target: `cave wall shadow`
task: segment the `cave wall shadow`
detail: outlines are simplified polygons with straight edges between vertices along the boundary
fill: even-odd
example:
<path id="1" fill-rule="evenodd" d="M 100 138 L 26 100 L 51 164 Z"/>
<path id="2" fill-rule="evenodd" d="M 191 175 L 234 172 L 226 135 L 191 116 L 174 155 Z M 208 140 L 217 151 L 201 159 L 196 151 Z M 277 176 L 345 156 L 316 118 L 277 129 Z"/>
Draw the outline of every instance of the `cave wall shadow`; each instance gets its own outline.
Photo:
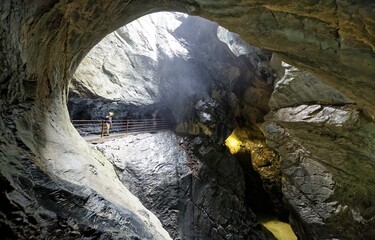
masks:
<path id="1" fill-rule="evenodd" d="M 27 142 L 28 150 L 23 146 L 17 150 L 21 156 L 31 152 L 39 157 L 39 161 L 46 162 L 50 159 L 61 161 L 58 157 L 44 153 L 42 148 L 35 148 L 33 142 L 40 142 L 45 143 L 56 139 L 49 136 L 44 129 L 37 127 L 51 125 L 55 119 L 63 115 L 48 113 L 63 111 L 67 114 L 66 104 L 67 84 L 75 69 L 83 57 L 96 42 L 106 34 L 123 24 L 148 12 L 162 8 L 184 10 L 198 13 L 220 22 L 221 15 L 211 15 L 208 10 L 200 12 L 200 6 L 190 5 L 186 2 L 187 7 L 175 2 L 169 2 L 157 3 L 162 5 L 156 6 L 152 3 L 146 2 L 119 2 L 113 3 L 104 0 L 96 3 L 100 8 L 94 7 L 93 2 L 83 1 L 69 2 L 70 8 L 65 8 L 64 3 L 42 3 L 30 2 L 14 3 L 12 7 L 21 11 L 12 11 L 17 22 L 11 23 L 7 13 L 11 11 L 9 0 L 4 6 L 8 8 L 4 15 L 4 22 L 1 26 L 2 33 L 11 33 L 11 38 L 6 37 L 1 40 L 2 49 L 11 49 L 3 55 L 10 61 L 4 62 L 6 71 L 1 76 L 1 80 L 6 80 L 1 89 L 5 94 L 1 97 L 8 105 L 2 105 L 1 109 L 5 111 L 11 106 L 18 109 L 25 114 L 18 115 L 18 129 L 20 134 L 25 134 L 25 138 L 15 135 L 16 130 L 4 126 L 6 121 L 13 122 L 13 119 L 5 114 L 2 120 L 2 129 L 7 140 L 1 148 L 6 150 Z M 339 77 L 339 81 L 330 81 L 337 84 L 342 84 L 341 89 L 348 93 L 361 103 L 371 103 L 366 106 L 373 110 L 375 100 L 368 95 L 367 86 L 360 86 L 353 92 L 348 88 L 356 86 L 356 82 L 343 81 L 351 78 L 352 74 L 342 74 L 347 77 Z M 345 70 L 340 71 L 340 67 L 345 67 L 345 63 L 334 64 L 336 60 L 328 57 L 329 53 L 325 53 L 320 56 L 314 54 L 324 50 L 313 50 L 315 46 L 309 46 L 312 53 L 307 55 L 313 59 L 325 60 L 335 67 L 333 75 L 340 76 Z M 300 58 L 303 63 L 299 65 L 323 74 L 332 70 L 319 70 L 318 64 L 325 61 L 306 61 Z M 294 61 L 298 62 L 297 51 L 292 48 L 288 48 L 283 55 L 286 59 L 295 57 Z M 291 46 L 293 43 L 286 41 L 281 44 L 274 42 L 272 46 L 269 42 L 267 48 L 281 50 L 283 44 Z M 68 136 L 73 132 L 73 127 L 71 126 L 61 130 Z M 64 117 L 59 124 L 68 126 L 69 117 Z M 371 70 L 363 74 L 365 80 L 373 76 Z M 241 26 L 235 27 L 227 27 L 241 33 Z M 367 52 L 363 50 L 364 54 L 350 60 L 362 59 L 361 56 L 367 56 Z M 336 29 L 333 35 L 330 39 L 337 39 Z M 43 114 L 29 114 L 33 112 L 43 112 Z M 37 161 L 33 158 L 28 157 L 28 161 Z M 31 83 L 37 87 L 26 87 Z M 21 84 L 19 79 L 26 80 Z M 353 73 L 361 73 L 360 69 Z M 64 49 L 63 54 L 58 50 Z M 83 11 L 87 15 L 80 15 Z M 353 46 L 350 50 L 357 50 Z M 25 102 L 32 103 L 26 106 Z M 327 77 L 333 79 L 331 74 Z M 254 44 L 261 46 L 261 43 Z M 226 20 L 226 25 L 230 24 Z M 103 11 L 99 8 L 107 10 Z"/>

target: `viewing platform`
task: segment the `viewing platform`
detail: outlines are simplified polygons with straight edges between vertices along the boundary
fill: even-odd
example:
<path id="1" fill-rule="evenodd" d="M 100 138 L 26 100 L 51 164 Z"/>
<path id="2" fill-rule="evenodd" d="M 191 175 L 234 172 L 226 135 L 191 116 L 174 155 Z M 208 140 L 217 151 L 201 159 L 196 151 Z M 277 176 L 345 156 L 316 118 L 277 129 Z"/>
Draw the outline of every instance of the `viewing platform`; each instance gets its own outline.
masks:
<path id="1" fill-rule="evenodd" d="M 117 138 L 123 137 L 129 134 L 146 133 L 152 133 L 169 129 L 167 122 L 163 119 L 127 119 L 123 120 L 112 120 L 112 124 L 109 130 L 109 135 L 104 134 L 106 131 L 105 120 L 71 120 L 72 123 L 82 137 L 88 142 L 93 144 L 103 142 Z"/>

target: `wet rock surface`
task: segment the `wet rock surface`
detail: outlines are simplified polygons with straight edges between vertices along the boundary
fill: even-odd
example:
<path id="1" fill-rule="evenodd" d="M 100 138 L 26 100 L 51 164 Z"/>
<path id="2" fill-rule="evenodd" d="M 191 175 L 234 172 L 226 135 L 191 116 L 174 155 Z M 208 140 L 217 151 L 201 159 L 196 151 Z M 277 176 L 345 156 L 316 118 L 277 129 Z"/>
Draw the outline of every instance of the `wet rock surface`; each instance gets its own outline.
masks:
<path id="1" fill-rule="evenodd" d="M 306 73 L 300 73 L 294 74 L 288 70 L 284 76 L 292 75 L 292 81 L 281 80 L 281 84 L 276 83 L 276 88 L 272 95 L 271 100 L 275 109 L 266 116 L 263 128 L 269 146 L 277 150 L 281 157 L 281 171 L 283 175 L 283 189 L 284 197 L 293 209 L 293 225 L 301 237 L 308 236 L 313 239 L 337 238 L 342 239 L 350 239 L 355 238 L 364 239 L 373 238 L 373 233 L 369 229 L 374 225 L 373 214 L 374 188 L 372 180 L 374 166 L 372 160 L 374 135 L 373 123 L 360 113 L 359 109 L 340 94 L 322 85 L 318 87 L 325 87 L 318 94 L 322 94 L 320 102 L 329 99 L 338 105 L 310 103 L 311 99 L 308 95 L 301 98 L 300 91 L 294 91 L 301 85 L 294 80 L 303 80 Z M 300 103 L 306 103 L 298 106 L 287 106 L 283 92 L 289 92 L 288 102 L 298 98 Z M 309 89 L 306 85 L 302 91 L 312 92 L 317 88 L 317 84 L 311 84 Z M 364 194 L 359 194 L 359 188 Z"/>
<path id="2" fill-rule="evenodd" d="M 65 2 L 45 1 L 20 1 L 4 0 L 0 6 L 0 57 L 0 92 L 1 102 L 0 141 L 1 164 L 12 161 L 8 168 L 1 168 L 1 173 L 4 177 L 4 186 L 10 186 L 21 191 L 24 185 L 16 181 L 17 177 L 12 171 L 23 173 L 16 165 L 32 162 L 56 182 L 56 178 L 63 177 L 64 167 L 56 173 L 54 167 L 68 163 L 82 168 L 79 162 L 85 160 L 95 162 L 94 158 L 82 155 L 80 150 L 76 150 L 78 135 L 70 124 L 66 107 L 68 83 L 79 63 L 92 47 L 109 32 L 147 12 L 163 9 L 184 11 L 209 18 L 238 33 L 248 42 L 275 52 L 290 63 L 310 71 L 326 83 L 342 92 L 357 105 L 353 109 L 347 106 L 311 106 L 306 107 L 289 106 L 288 112 L 271 113 L 264 128 L 271 145 L 286 159 L 288 153 L 303 148 L 309 151 L 307 158 L 291 158 L 292 163 L 286 162 L 288 167 L 316 166 L 313 161 L 320 163 L 311 170 L 294 174 L 286 171 L 286 187 L 293 196 L 289 198 L 296 211 L 296 218 L 303 219 L 298 213 L 301 206 L 308 206 L 310 218 L 303 220 L 299 230 L 312 239 L 320 237 L 366 239 L 374 238 L 373 209 L 373 169 L 374 155 L 373 151 L 374 127 L 374 46 L 374 2 L 353 0 L 320 2 L 310 1 L 198 1 L 95 1 L 78 0 Z M 299 185 L 300 175 L 308 179 L 309 171 L 320 176 L 312 182 L 320 182 L 328 188 L 323 191 L 317 191 L 319 196 Z M 9 215 L 6 232 L 12 231 L 24 223 L 32 228 L 36 222 L 31 218 L 17 225 L 18 218 Z M 332 207 L 324 206 L 328 213 L 317 216 L 315 206 L 327 205 L 332 197 L 338 201 L 334 216 L 330 217 Z M 87 184 L 87 178 L 69 172 L 73 180 Z M 325 145 L 334 147 L 315 156 Z M 297 113 L 305 109 L 309 115 L 306 119 Z M 298 160 L 308 159 L 308 164 L 300 165 Z M 338 113 L 340 117 L 336 118 L 326 114 Z M 101 193 L 103 189 L 96 188 L 94 192 Z M 332 180 L 335 187 L 331 196 Z M 112 194 L 106 194 L 106 199 L 112 198 Z M 311 228 L 306 229 L 307 223 L 312 223 Z M 302 132 L 305 125 L 309 132 Z M 53 146 L 47 152 L 45 146 Z M 323 220 L 326 224 L 314 224 Z M 307 191 L 307 200 L 302 194 Z M 11 191 L 11 187 L 7 187 L 5 191 Z M 122 202 L 121 208 L 128 206 Z M 15 116 L 12 111 L 21 113 Z M 63 130 L 58 126 L 67 126 Z M 320 156 L 325 162 L 319 162 Z M 62 141 L 56 136 L 63 136 Z M 311 140 L 311 145 L 304 147 Z"/>
<path id="3" fill-rule="evenodd" d="M 242 98 L 246 88 L 253 89 L 248 98 L 255 92 L 260 95 L 259 91 L 254 91 L 254 87 L 262 88 L 263 81 L 255 82 L 257 77 L 269 70 L 265 67 L 271 55 L 242 41 L 239 36 L 221 28 L 217 24 L 201 18 L 187 15 L 163 12 L 149 15 L 135 21 L 109 35 L 95 47 L 89 53 L 77 70 L 72 82 L 69 106 L 70 115 L 76 120 L 86 116 L 86 119 L 96 119 L 105 116 L 107 110 L 115 111 L 115 119 L 138 115 L 143 116 L 154 109 L 167 108 L 172 114 L 175 122 L 179 123 L 194 120 L 204 123 L 229 122 L 222 118 L 226 115 L 234 115 L 225 110 L 227 114 L 220 113 L 212 116 L 214 109 L 221 105 L 231 105 L 222 107 L 221 112 L 225 108 L 234 111 L 238 106 L 238 98 Z M 232 52 L 228 45 L 242 50 Z M 194 35 L 191 31 L 192 27 L 197 31 Z M 267 105 L 267 101 L 263 101 L 262 105 Z M 271 93 L 268 85 L 268 93 Z"/>
<path id="4" fill-rule="evenodd" d="M 42 126 L 36 125 L 32 127 L 41 129 L 38 136 L 31 136 L 24 133 L 30 125 L 30 121 L 38 114 L 45 114 L 40 112 L 28 115 L 25 121 L 10 121 L 10 119 L 20 119 L 19 115 L 26 113 L 16 108 L 3 113 L 1 120 L 1 126 L 7 126 L 10 131 L 2 131 L 1 147 L 9 143 L 14 147 L 0 151 L 1 198 L 0 228 L 6 239 L 48 239 L 59 238 L 66 239 L 83 238 L 92 239 L 103 238 L 170 239 L 169 235 L 161 226 L 159 220 L 138 201 L 119 181 L 111 165 L 103 155 L 90 149 L 86 142 L 79 136 L 75 130 L 69 131 L 72 126 L 61 124 L 68 116 L 58 112 L 49 112 L 54 120 Z M 31 150 L 43 153 L 44 158 L 32 153 Z M 12 131 L 18 131 L 19 135 L 13 136 Z M 56 157 L 61 161 L 50 161 Z"/>
<path id="5" fill-rule="evenodd" d="M 127 104 L 139 106 L 153 104 L 160 101 L 165 94 L 161 88 L 161 82 L 168 81 L 171 76 L 165 77 L 169 72 L 174 78 L 182 78 L 187 79 L 194 76 L 194 71 L 186 76 L 181 76 L 175 72 L 180 72 L 183 68 L 188 74 L 187 63 L 182 67 L 178 67 L 192 57 L 184 43 L 175 36 L 174 32 L 186 21 L 187 15 L 183 14 L 163 12 L 149 15 L 128 24 L 109 34 L 93 48 L 80 64 L 74 75 L 70 90 L 86 98 L 93 97 L 120 101 L 121 100 L 126 101 Z M 198 78 L 202 78 L 201 73 L 197 73 Z M 190 40 L 188 44 L 194 44 Z M 174 60 L 174 64 L 169 64 Z"/>
<path id="6" fill-rule="evenodd" d="M 237 160 L 223 149 L 218 149 L 212 144 L 205 143 L 203 139 L 199 137 L 192 139 L 179 137 L 171 132 L 159 132 L 161 133 L 129 135 L 121 139 L 96 145 L 94 148 L 104 153 L 116 167 L 120 180 L 142 201 L 145 206 L 156 214 L 174 239 L 274 239 L 271 235 L 263 231 L 254 214 L 245 204 L 245 185 L 243 171 Z"/>
<path id="7" fill-rule="evenodd" d="M 281 108 L 297 106 L 303 103 L 310 104 L 338 105 L 352 104 L 354 102 L 337 90 L 322 83 L 319 79 L 305 71 L 302 71 L 284 62 L 281 65 L 275 64 L 274 68 L 275 74 L 280 78 L 275 85 L 275 89 L 272 93 L 271 97 L 269 101 L 269 105 L 272 110 L 276 110 Z M 281 61 L 275 56 L 271 61 L 271 65 Z"/>
<path id="8" fill-rule="evenodd" d="M 130 210 L 119 206 L 108 201 L 104 197 L 85 187 L 74 185 L 68 182 L 58 182 L 46 175 L 34 165 L 29 166 L 23 166 L 24 169 L 18 168 L 17 174 L 25 174 L 22 176 L 18 176 L 17 182 L 10 184 L 2 175 L 1 180 L 1 218 L 0 216 L 2 239 L 74 239 L 78 238 L 91 239 L 118 239 L 125 238 L 148 239 L 153 239 L 154 236 L 148 232 L 147 227 L 143 221 Z M 22 188 L 21 190 L 13 187 L 16 184 Z"/>

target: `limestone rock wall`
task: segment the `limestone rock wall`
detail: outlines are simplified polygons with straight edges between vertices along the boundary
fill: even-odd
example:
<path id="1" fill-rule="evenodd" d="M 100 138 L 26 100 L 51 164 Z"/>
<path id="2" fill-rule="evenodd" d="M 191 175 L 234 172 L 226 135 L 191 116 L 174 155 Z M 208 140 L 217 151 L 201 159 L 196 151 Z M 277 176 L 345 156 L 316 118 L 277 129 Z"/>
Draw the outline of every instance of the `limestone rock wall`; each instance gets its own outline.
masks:
<path id="1" fill-rule="evenodd" d="M 2 61 L 8 70 L 2 74 L 2 80 L 10 77 L 15 80 L 9 86 L 9 93 L 13 93 L 19 99 L 23 99 L 27 96 L 34 97 L 44 89 L 47 96 L 49 88 L 45 88 L 44 84 L 57 87 L 58 91 L 66 85 L 81 60 L 96 43 L 108 33 L 146 13 L 166 9 L 186 12 L 199 15 L 215 21 L 232 31 L 240 33 L 244 40 L 254 45 L 277 52 L 283 58 L 297 66 L 309 69 L 322 78 L 325 82 L 333 85 L 360 105 L 370 118 L 374 114 L 372 92 L 374 88 L 371 80 L 374 75 L 374 35 L 372 27 L 374 3 L 366 0 L 357 1 L 349 0 L 335 2 L 319 3 L 311 1 L 263 1 L 241 2 L 226 0 L 215 1 L 215 5 L 210 1 L 176 1 L 111 3 L 103 1 L 94 3 L 82 0 L 71 3 L 62 2 L 58 4 L 33 2 L 21 3 L 8 0 L 1 7 L 2 17 L 5 21 L 2 27 L 4 55 L 8 61 Z M 40 80 L 38 90 L 34 86 L 35 76 Z M 20 73 L 23 84 L 15 84 Z M 40 52 L 35 46 L 43 47 L 47 51 Z M 65 54 L 56 53 L 55 49 L 63 49 Z M 24 69 L 28 75 L 22 76 Z M 50 79 L 43 83 L 42 79 Z"/>
<path id="2" fill-rule="evenodd" d="M 49 239 L 53 238 L 66 239 L 73 239 L 85 237 L 89 239 L 102 238 L 129 238 L 152 239 L 154 238 L 165 239 L 163 236 L 150 233 L 147 229 L 149 228 L 142 219 L 135 213 L 133 209 L 128 209 L 107 200 L 105 196 L 101 195 L 89 188 L 77 185 L 67 181 L 57 180 L 46 174 L 43 170 L 28 162 L 24 161 L 22 165 L 7 156 L 2 155 L 2 172 L 7 178 L 12 177 L 17 180 L 9 184 L 5 177 L 1 176 L 1 208 L 0 227 L 3 239 Z"/>
<path id="3" fill-rule="evenodd" d="M 366 118 L 351 101 L 340 93 L 322 84 L 309 74 L 287 66 L 285 74 L 277 84 L 270 100 L 272 111 L 264 117 L 263 131 L 267 139 L 267 144 L 278 151 L 281 156 L 281 170 L 283 174 L 283 191 L 285 199 L 292 208 L 294 225 L 301 236 L 309 236 L 313 239 L 332 238 L 345 239 L 358 238 L 363 239 L 372 238 L 371 226 L 374 226 L 373 217 L 374 186 L 372 182 L 374 171 L 373 154 L 374 128 L 373 123 Z M 313 97 L 309 94 L 317 92 Z M 288 99 L 284 94 L 288 92 Z"/>
<path id="4" fill-rule="evenodd" d="M 94 148 L 104 153 L 116 167 L 118 175 L 124 184 L 151 210 L 156 213 L 163 225 L 170 233 L 173 239 L 273 239 L 273 237 L 263 231 L 254 214 L 245 204 L 245 183 L 242 169 L 236 159 L 225 151 L 218 149 L 200 137 L 193 139 L 179 137 L 171 132 L 160 132 L 162 133 L 130 135 L 125 138 L 96 145 Z M 199 148 L 199 152 L 194 151 Z"/>
<path id="5" fill-rule="evenodd" d="M 76 119 L 80 114 L 90 118 L 100 118 L 99 114 L 93 114 L 103 107 L 102 116 L 106 114 L 104 110 L 111 108 L 116 112 L 115 117 L 124 117 L 116 105 L 105 107 L 109 101 L 115 101 L 119 104 L 123 104 L 143 107 L 147 105 L 158 104 L 168 108 L 172 113 L 176 122 L 180 122 L 195 118 L 195 106 L 199 100 L 206 98 L 214 98 L 221 102 L 229 101 L 233 111 L 237 107 L 236 99 L 241 98 L 245 89 L 251 84 L 256 85 L 261 83 L 253 83 L 255 78 L 260 75 L 260 71 L 269 71 L 262 64 L 268 61 L 270 55 L 239 40 L 240 38 L 234 34 L 222 29 L 216 24 L 198 17 L 189 16 L 185 14 L 162 12 L 146 16 L 123 27 L 103 39 L 84 59 L 77 71 L 71 84 L 71 90 L 75 95 L 71 94 L 69 106 L 71 116 Z M 232 46 L 243 48 L 240 53 L 232 53 L 226 44 L 231 41 L 239 41 Z M 79 107 L 84 105 L 84 99 L 91 99 L 86 102 L 89 107 L 85 108 Z M 98 102 L 99 107 L 92 106 L 93 101 Z M 219 31 L 223 39 L 218 38 Z"/>
<path id="6" fill-rule="evenodd" d="M 68 239 L 81 237 L 86 235 L 90 238 L 100 237 L 125 238 L 133 237 L 140 238 L 170 239 L 169 235 L 162 227 L 158 219 L 141 204 L 138 199 L 131 194 L 118 179 L 112 166 L 103 155 L 90 149 L 87 144 L 67 122 L 65 114 L 58 111 L 48 112 L 53 120 L 44 124 L 32 124 L 34 118 L 41 119 L 38 112 L 26 115 L 26 119 L 21 117 L 25 112 L 15 108 L 3 114 L 2 118 L 1 163 L 0 173 L 2 183 L 1 194 L 2 210 L 0 216 L 0 225 L 5 238 L 14 239 L 42 238 L 59 238 Z M 37 135 L 29 135 L 29 128 L 34 128 Z M 17 119 L 11 122 L 7 119 Z M 7 144 L 13 147 L 6 148 Z"/>
<path id="7" fill-rule="evenodd" d="M 224 0 L 218 2 L 213 6 L 207 2 L 199 5 L 212 14 L 212 19 L 231 31 L 240 33 L 244 40 L 255 46 L 262 46 L 277 53 L 286 61 L 300 68 L 307 69 L 312 72 L 324 82 L 330 84 L 356 102 L 361 108 L 365 110 L 370 118 L 374 119 L 373 103 L 373 97 L 374 86 L 370 83 L 375 74 L 374 63 L 374 34 L 373 23 L 375 6 L 373 2 L 367 1 L 354 1 L 350 0 L 325 2 L 305 1 L 261 1 L 236 3 Z"/>
<path id="8" fill-rule="evenodd" d="M 241 167 L 235 157 L 229 156 L 226 148 L 221 146 L 235 125 L 235 116 L 240 117 L 242 110 L 247 109 L 249 118 L 259 122 L 268 111 L 267 101 L 270 95 L 273 80 L 268 65 L 271 55 L 242 41 L 239 36 L 228 31 L 211 22 L 197 17 L 164 12 L 144 17 L 118 30 L 121 36 L 109 35 L 90 52 L 78 69 L 72 84 L 75 95 L 70 97 L 69 103 L 70 113 L 73 118 L 96 118 L 98 112 L 106 106 L 115 112 L 115 118 L 122 119 L 128 110 L 121 106 L 134 102 L 144 93 L 135 91 L 130 95 L 123 95 L 119 100 L 111 93 L 100 92 L 99 86 L 111 86 L 114 75 L 119 84 L 114 91 L 128 93 L 134 86 L 138 89 L 145 89 L 151 86 L 151 91 L 157 92 L 151 106 L 149 101 L 139 102 L 132 108 L 132 115 L 144 116 L 145 109 L 159 109 L 158 115 L 163 117 L 160 106 L 170 109 L 177 124 L 176 131 L 180 134 L 190 136 L 184 145 L 190 145 L 192 156 L 180 159 L 177 154 L 186 154 L 185 150 L 170 154 L 167 150 L 174 152 L 176 143 L 161 139 L 161 137 L 128 137 L 122 141 L 108 144 L 100 148 L 109 157 L 121 162 L 127 162 L 129 169 L 117 172 L 131 188 L 132 192 L 158 216 L 173 238 L 194 239 L 241 238 L 263 236 L 251 210 L 247 209 L 249 205 L 248 201 L 257 202 L 256 208 L 272 208 L 268 202 L 267 197 L 261 198 L 258 194 L 263 188 L 261 181 L 246 187 L 251 194 L 245 199 L 245 185 Z M 274 176 L 268 177 L 270 194 L 280 209 L 281 203 L 281 189 L 280 172 L 277 168 Z M 178 166 L 155 172 L 153 164 L 173 164 L 174 159 L 179 159 Z M 108 54 L 116 61 L 111 64 L 112 74 L 102 68 L 108 60 Z M 246 156 L 243 160 L 244 169 L 251 168 L 251 156 Z M 223 205 L 230 207 L 233 211 L 231 219 L 227 219 L 229 208 L 223 214 Z M 150 59 L 154 64 L 144 69 L 143 59 Z M 149 77 L 135 75 L 132 72 L 152 72 Z M 185 166 L 184 174 L 190 175 L 180 180 L 181 166 Z M 165 27 L 165 22 L 179 23 L 177 27 Z M 239 188 L 222 182 L 228 182 L 229 177 L 233 184 L 243 186 Z M 121 66 L 135 58 L 126 69 Z M 159 148 L 145 146 L 157 144 L 153 141 L 157 141 Z M 118 44 L 120 36 L 125 44 Z M 166 176 L 171 181 L 177 183 L 167 183 Z M 144 26 L 141 30 L 133 26 Z M 99 49 L 113 49 L 104 52 Z M 225 169 L 219 169 L 221 165 L 225 165 Z M 201 143 L 195 145 L 189 141 Z M 175 209 L 171 212 L 164 209 Z M 196 34 L 191 31 L 194 27 Z M 142 37 L 146 33 L 148 38 Z M 147 29 L 144 34 L 142 29 Z M 178 171 L 175 175 L 175 167 Z"/>
<path id="9" fill-rule="evenodd" d="M 163 94 L 159 88 L 159 86 L 165 72 L 157 71 L 165 65 L 168 67 L 166 61 L 170 61 L 174 58 L 187 60 L 191 57 L 187 48 L 172 34 L 182 23 L 187 18 L 187 14 L 180 14 L 164 12 L 145 16 L 109 34 L 93 48 L 80 64 L 74 76 L 70 90 L 86 97 L 98 97 L 115 100 L 124 100 L 127 104 L 140 105 L 148 105 L 156 102 L 160 102 Z M 177 67 L 177 62 L 172 66 Z"/>
<path id="10" fill-rule="evenodd" d="M 311 1 L 239 1 L 229 0 L 207 1 L 90 1 L 86 0 L 68 1 L 25 1 L 5 0 L 0 3 L 0 62 L 1 66 L 0 79 L 1 114 L 0 129 L 1 142 L 0 149 L 2 166 L 0 175 L 12 186 L 5 189 L 8 194 L 13 188 L 22 193 L 24 188 L 12 171 L 20 171 L 15 166 L 29 163 L 33 166 L 38 167 L 56 182 L 61 175 L 56 174 L 54 167 L 68 163 L 82 167 L 77 160 L 84 159 L 95 163 L 96 159 L 83 157 L 82 151 L 76 150 L 78 135 L 70 124 L 66 107 L 68 83 L 79 63 L 94 45 L 107 34 L 121 26 L 149 12 L 163 10 L 177 10 L 199 15 L 215 21 L 230 30 L 239 33 L 246 41 L 277 53 L 288 62 L 312 72 L 326 83 L 336 88 L 357 104 L 357 109 L 348 113 L 347 108 L 328 107 L 324 112 L 337 112 L 344 116 L 361 116 L 356 120 L 327 120 L 329 124 L 352 127 L 361 125 L 358 140 L 345 149 L 351 150 L 344 163 L 359 166 L 365 163 L 369 168 L 353 168 L 359 171 L 356 175 L 370 177 L 365 171 L 373 169 L 374 155 L 372 151 L 374 111 L 375 102 L 374 93 L 374 3 L 366 0 L 355 1 L 351 0 L 321 2 Z M 361 237 L 373 236 L 371 221 L 374 217 L 364 215 L 362 209 L 369 209 L 372 201 L 361 202 L 357 210 L 351 206 L 357 206 L 356 198 L 365 199 L 374 193 L 371 189 L 364 189 L 362 184 L 354 185 L 351 189 L 360 189 L 349 196 L 334 220 L 338 227 L 349 215 L 358 222 L 368 221 L 369 228 L 355 224 L 355 228 L 347 227 L 344 231 L 354 231 Z M 314 224 L 314 232 L 326 232 L 322 225 Z M 330 229 L 332 235 L 340 237 L 340 232 L 336 227 Z M 77 177 L 76 181 L 91 184 L 85 177 Z M 15 204 L 22 206 L 20 198 L 11 198 Z M 313 198 L 312 207 L 317 199 L 319 203 L 325 198 Z M 280 116 L 270 118 L 279 123 Z M 8 225 L 8 230 L 14 231 L 13 225 Z M 329 173 L 324 182 L 330 183 Z M 319 106 L 312 114 L 321 112 Z M 100 194 L 103 189 L 95 188 L 96 192 Z M 10 218 L 10 222 L 14 223 L 17 218 Z M 20 211 L 27 212 L 26 208 L 22 207 Z M 351 186 L 350 182 L 341 186 Z M 372 180 L 365 179 L 370 185 Z M 34 178 L 34 172 L 28 179 Z M 311 203 L 310 199 L 303 202 Z M 312 136 L 306 133 L 304 137 Z M 63 136 L 62 141 L 57 136 Z M 31 217 L 29 221 L 35 224 Z M 332 178 L 335 183 L 340 182 Z"/>

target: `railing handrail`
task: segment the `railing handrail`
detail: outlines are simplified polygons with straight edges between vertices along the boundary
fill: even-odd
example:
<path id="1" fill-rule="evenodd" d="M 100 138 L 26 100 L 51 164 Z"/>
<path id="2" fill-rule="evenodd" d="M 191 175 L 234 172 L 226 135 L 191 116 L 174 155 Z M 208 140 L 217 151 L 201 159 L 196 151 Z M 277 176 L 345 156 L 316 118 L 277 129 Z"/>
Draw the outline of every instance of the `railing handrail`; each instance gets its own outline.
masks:
<path id="1" fill-rule="evenodd" d="M 153 132 L 159 130 L 163 130 L 168 128 L 168 125 L 165 119 L 157 118 L 149 118 L 145 119 L 124 119 L 120 120 L 120 119 L 113 120 L 110 128 L 111 132 L 120 133 L 125 133 L 123 134 L 138 132 Z M 74 127 L 78 130 L 80 134 L 91 135 L 99 134 L 99 135 L 103 136 L 104 134 L 106 120 L 101 120 L 95 119 L 89 120 L 79 119 L 71 120 Z"/>
<path id="2" fill-rule="evenodd" d="M 117 120 L 112 120 L 112 122 L 122 122 L 126 121 L 133 122 L 137 122 L 154 121 L 165 121 L 165 119 L 155 118 L 157 119 L 148 118 L 146 119 L 125 119 L 121 120 L 115 119 Z M 89 120 L 75 119 L 70 121 L 73 122 L 97 122 L 99 123 L 103 121 L 107 121 L 104 119 L 100 120 L 96 119 Z"/>

